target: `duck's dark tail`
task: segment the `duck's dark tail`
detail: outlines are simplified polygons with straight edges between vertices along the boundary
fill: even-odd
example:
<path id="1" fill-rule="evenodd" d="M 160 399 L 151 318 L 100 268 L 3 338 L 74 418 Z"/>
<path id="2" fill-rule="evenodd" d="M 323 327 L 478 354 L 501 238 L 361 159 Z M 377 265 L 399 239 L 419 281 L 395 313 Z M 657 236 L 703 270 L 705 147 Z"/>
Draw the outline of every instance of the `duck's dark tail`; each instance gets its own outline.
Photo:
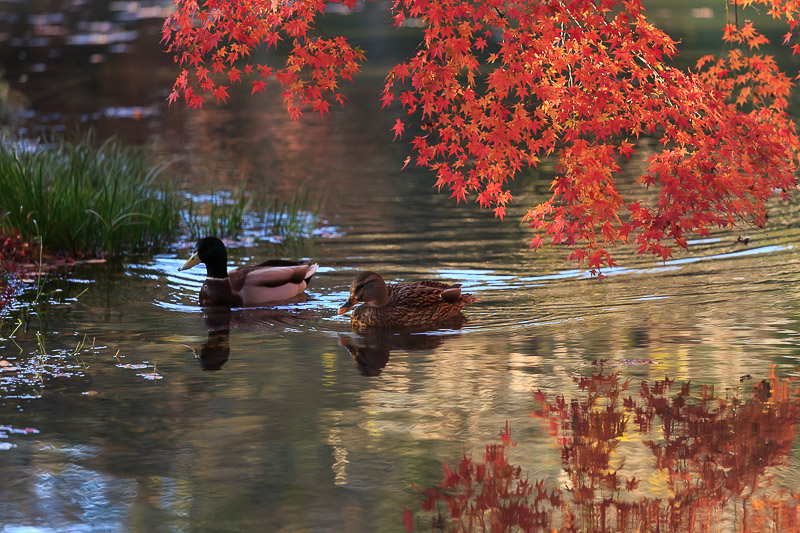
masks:
<path id="1" fill-rule="evenodd" d="M 316 263 L 309 265 L 309 269 L 307 270 L 305 280 L 308 285 L 310 282 L 317 270 L 319 265 Z"/>

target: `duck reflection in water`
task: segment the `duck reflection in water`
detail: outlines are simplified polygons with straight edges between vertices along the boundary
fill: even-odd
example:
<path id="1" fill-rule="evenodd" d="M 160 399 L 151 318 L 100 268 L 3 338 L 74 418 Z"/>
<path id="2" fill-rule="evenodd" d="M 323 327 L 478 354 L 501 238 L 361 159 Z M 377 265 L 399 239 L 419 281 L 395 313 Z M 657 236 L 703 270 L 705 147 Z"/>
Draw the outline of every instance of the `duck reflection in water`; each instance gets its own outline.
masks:
<path id="1" fill-rule="evenodd" d="M 219 370 L 228 361 L 230 353 L 230 329 L 233 313 L 230 308 L 218 307 L 216 308 L 203 308 L 203 319 L 207 329 L 208 335 L 207 341 L 196 348 L 192 348 L 203 370 Z"/>
<path id="2" fill-rule="evenodd" d="M 376 329 L 359 332 L 353 335 L 340 334 L 338 344 L 347 349 L 351 356 L 354 367 L 364 376 L 379 376 L 387 364 L 392 350 L 412 351 L 425 350 L 432 350 L 440 346 L 449 338 L 453 336 L 439 331 L 435 333 L 427 332 L 394 331 L 385 329 Z M 447 324 L 442 326 L 452 329 L 459 329 L 466 320 L 461 314 L 450 319 Z"/>
<path id="3" fill-rule="evenodd" d="M 232 326 L 259 330 L 279 325 L 287 325 L 294 324 L 311 316 L 308 312 L 303 310 L 297 311 L 275 308 L 232 309 L 225 307 L 207 307 L 202 310 L 203 320 L 207 330 L 207 341 L 196 347 L 191 347 L 203 370 L 219 370 L 230 358 L 230 332 Z M 285 303 L 301 303 L 307 300 L 306 295 L 302 294 Z"/>
<path id="4" fill-rule="evenodd" d="M 198 359 L 203 370 L 220 370 L 223 365 L 228 361 L 230 353 L 229 331 L 215 331 L 217 332 L 208 331 L 208 340 L 195 350 L 195 356 Z"/>

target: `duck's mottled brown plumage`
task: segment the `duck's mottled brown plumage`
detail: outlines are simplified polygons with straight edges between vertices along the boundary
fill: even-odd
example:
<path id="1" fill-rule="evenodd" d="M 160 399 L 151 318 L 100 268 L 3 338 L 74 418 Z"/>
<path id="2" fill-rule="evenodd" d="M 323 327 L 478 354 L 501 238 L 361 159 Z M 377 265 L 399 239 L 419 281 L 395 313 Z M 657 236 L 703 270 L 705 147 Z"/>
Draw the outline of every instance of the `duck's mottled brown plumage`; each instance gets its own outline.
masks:
<path id="1" fill-rule="evenodd" d="M 424 329 L 446 326 L 450 322 L 462 323 L 461 307 L 476 301 L 475 295 L 461 293 L 460 285 L 428 280 L 412 283 L 386 284 L 379 274 L 367 271 L 359 274 L 352 282 L 349 300 L 339 310 L 340 315 L 359 303 L 363 303 L 352 312 L 351 324 L 354 329 L 359 330 L 374 328 Z"/>

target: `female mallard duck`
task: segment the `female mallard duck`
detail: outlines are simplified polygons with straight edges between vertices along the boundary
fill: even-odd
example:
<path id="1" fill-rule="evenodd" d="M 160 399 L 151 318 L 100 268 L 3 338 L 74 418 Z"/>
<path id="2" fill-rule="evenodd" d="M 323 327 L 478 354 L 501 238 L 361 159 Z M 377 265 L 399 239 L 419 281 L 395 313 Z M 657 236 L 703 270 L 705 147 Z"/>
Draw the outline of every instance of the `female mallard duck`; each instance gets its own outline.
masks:
<path id="1" fill-rule="evenodd" d="M 351 324 L 354 329 L 360 330 L 372 328 L 400 328 L 405 329 L 432 328 L 463 319 L 460 311 L 463 306 L 477 301 L 474 295 L 461 293 L 460 284 L 451 285 L 438 281 L 426 280 L 408 284 L 386 284 L 381 276 L 374 272 L 366 271 L 357 275 L 352 282 L 349 298 L 339 310 L 339 314 L 345 313 L 359 303 L 364 304 L 354 310 L 351 317 Z"/>
<path id="2" fill-rule="evenodd" d="M 178 270 L 183 271 L 202 262 L 206 265 L 207 275 L 200 292 L 199 299 L 200 306 L 254 307 L 290 299 L 302 293 L 318 268 L 318 264 L 301 263 L 282 260 L 269 260 L 253 266 L 243 266 L 227 272 L 227 251 L 223 242 L 215 237 L 207 237 L 199 240 L 192 255 Z"/>

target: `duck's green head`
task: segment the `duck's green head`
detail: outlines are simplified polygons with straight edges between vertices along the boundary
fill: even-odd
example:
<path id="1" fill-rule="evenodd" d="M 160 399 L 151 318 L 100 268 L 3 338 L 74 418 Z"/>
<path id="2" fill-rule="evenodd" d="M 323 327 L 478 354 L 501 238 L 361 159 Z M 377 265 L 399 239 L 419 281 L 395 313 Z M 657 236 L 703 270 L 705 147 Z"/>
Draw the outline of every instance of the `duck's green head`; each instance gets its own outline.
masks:
<path id="1" fill-rule="evenodd" d="M 350 296 L 343 306 L 338 310 L 338 314 L 344 314 L 357 304 L 362 303 L 373 306 L 384 306 L 388 301 L 388 289 L 382 277 L 375 272 L 365 271 L 357 275 L 354 279 L 351 285 Z"/>
<path id="2" fill-rule="evenodd" d="M 193 253 L 190 257 L 178 270 L 181 271 L 186 270 L 200 263 L 204 263 L 207 268 L 207 277 L 220 278 L 227 276 L 227 251 L 223 242 L 219 239 L 215 237 L 206 237 L 201 239 L 197 242 Z"/>

